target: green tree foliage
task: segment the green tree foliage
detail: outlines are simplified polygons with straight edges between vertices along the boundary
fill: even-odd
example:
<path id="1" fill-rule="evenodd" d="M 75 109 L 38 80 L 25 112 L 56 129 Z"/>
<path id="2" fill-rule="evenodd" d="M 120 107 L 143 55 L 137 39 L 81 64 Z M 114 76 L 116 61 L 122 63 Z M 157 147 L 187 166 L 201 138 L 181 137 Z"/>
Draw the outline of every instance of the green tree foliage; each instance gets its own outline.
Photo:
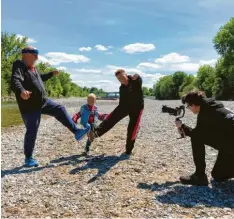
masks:
<path id="1" fill-rule="evenodd" d="M 188 75 L 183 72 L 175 72 L 174 74 L 162 77 L 158 82 L 154 85 L 153 92 L 156 98 L 157 99 L 161 100 L 166 99 L 168 100 L 173 99 L 179 99 L 184 93 L 189 91 L 195 88 L 195 83 L 194 85 L 195 79 L 196 78 L 192 75 Z"/>
<path id="2" fill-rule="evenodd" d="M 144 97 L 145 96 L 153 96 L 153 89 L 152 88 L 142 87 Z"/>
<path id="3" fill-rule="evenodd" d="M 216 35 L 213 40 L 216 51 L 225 59 L 229 62 L 233 62 L 234 58 L 234 17 L 232 17 L 229 21 L 228 23 L 221 27 L 219 31 Z"/>
<path id="4" fill-rule="evenodd" d="M 171 75 L 167 76 L 165 76 L 159 79 L 159 80 L 154 87 L 154 93 L 156 98 L 160 100 L 165 99 L 170 100 L 168 99 L 173 99 L 174 94 L 173 93 L 173 76 Z"/>
<path id="5" fill-rule="evenodd" d="M 197 88 L 205 92 L 207 97 L 211 97 L 213 93 L 212 92 L 213 87 L 215 78 L 215 68 L 211 67 L 213 66 L 205 65 L 204 65 L 199 68 L 197 73 L 196 84 Z"/>
<path id="6" fill-rule="evenodd" d="M 2 76 L 1 78 L 1 95 L 3 96 L 7 96 L 8 94 L 8 85 L 4 78 Z"/>
<path id="7" fill-rule="evenodd" d="M 2 95 L 6 95 L 10 93 L 11 92 L 10 87 L 10 81 L 12 70 L 12 65 L 15 60 L 20 58 L 21 51 L 26 45 L 27 38 L 26 37 L 21 39 L 17 38 L 16 34 L 11 34 L 11 35 L 5 32 L 2 32 L 1 35 L 1 74 L 2 92 L 1 90 Z"/>
<path id="8" fill-rule="evenodd" d="M 218 61 L 216 66 L 215 77 L 215 82 L 213 88 L 213 92 L 217 99 L 234 99 L 234 17 L 232 17 L 229 21 L 228 23 L 221 27 L 219 31 L 216 35 L 213 40 L 215 49 L 221 56 L 221 57 Z"/>
<path id="9" fill-rule="evenodd" d="M 196 77 L 195 79 L 194 75 L 187 75 L 186 79 L 185 77 L 184 80 L 184 81 L 180 87 L 180 90 L 179 97 L 183 96 L 183 95 L 192 90 L 195 88 L 196 88 Z"/>
<path id="10" fill-rule="evenodd" d="M 220 58 L 217 63 L 215 73 L 215 78 L 213 88 L 212 90 L 217 99 L 221 99 L 225 100 L 232 99 L 234 100 L 234 62 L 231 66 L 231 64 L 227 65 L 225 61 L 225 58 Z"/>
<path id="11" fill-rule="evenodd" d="M 175 72 L 172 76 L 172 82 L 173 84 L 171 90 L 172 88 L 172 97 L 170 98 L 174 99 L 178 99 L 180 97 L 179 94 L 182 90 L 181 91 L 181 86 L 182 86 L 187 76 L 186 73 L 179 71 L 177 72 Z"/>

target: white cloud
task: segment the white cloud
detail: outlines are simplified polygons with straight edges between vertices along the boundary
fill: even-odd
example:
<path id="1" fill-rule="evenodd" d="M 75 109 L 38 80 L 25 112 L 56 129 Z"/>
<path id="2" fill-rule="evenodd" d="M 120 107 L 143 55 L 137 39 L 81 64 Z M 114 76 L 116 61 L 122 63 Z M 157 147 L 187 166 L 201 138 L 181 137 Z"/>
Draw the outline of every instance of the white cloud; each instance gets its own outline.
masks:
<path id="1" fill-rule="evenodd" d="M 190 60 L 191 59 L 187 56 L 181 55 L 177 53 L 169 53 L 169 54 L 162 56 L 162 57 L 155 60 L 156 63 L 164 64 L 179 63 L 189 62 Z"/>
<path id="2" fill-rule="evenodd" d="M 40 55 L 39 54 L 38 59 L 39 64 L 40 62 L 49 63 L 49 60 L 45 57 Z"/>
<path id="3" fill-rule="evenodd" d="M 66 71 L 67 68 L 63 66 L 60 66 L 56 68 L 59 70 Z"/>
<path id="4" fill-rule="evenodd" d="M 95 87 L 99 89 L 102 89 L 107 92 L 115 92 L 119 91 L 119 86 L 120 86 L 119 82 L 115 80 L 115 78 L 112 80 L 93 80 L 91 81 L 87 80 L 89 81 L 79 80 L 74 80 L 73 82 L 77 84 L 82 87 L 86 87 L 84 86 L 91 88 L 91 87 Z"/>
<path id="5" fill-rule="evenodd" d="M 168 68 L 172 71 L 179 71 L 192 72 L 196 72 L 198 69 L 200 65 L 198 64 L 200 63 L 179 63 L 177 64 L 173 64 Z"/>
<path id="6" fill-rule="evenodd" d="M 190 72 L 196 72 L 201 65 L 207 64 L 213 66 L 215 66 L 217 59 L 206 60 L 192 61 L 190 57 L 176 53 L 170 53 L 166 55 L 164 55 L 160 58 L 158 58 L 154 61 L 156 62 L 145 62 L 141 63 L 136 67 L 139 69 L 143 69 L 148 71 L 158 69 L 158 70 L 167 71 L 184 71 L 189 73 Z"/>
<path id="7" fill-rule="evenodd" d="M 126 53 L 132 54 L 135 53 L 146 52 L 150 51 L 155 50 L 155 46 L 152 44 L 138 43 L 134 43 L 136 44 L 130 44 L 123 47 L 122 50 Z"/>
<path id="8" fill-rule="evenodd" d="M 208 65 L 215 66 L 215 64 L 217 60 L 218 59 L 212 59 L 210 60 L 200 60 L 197 62 L 181 63 L 171 65 L 170 68 L 173 71 L 178 71 L 193 72 L 197 72 L 200 66 L 204 65 Z"/>
<path id="9" fill-rule="evenodd" d="M 108 48 L 102 45 L 96 45 L 95 48 L 100 51 L 107 51 L 108 49 Z"/>
<path id="10" fill-rule="evenodd" d="M 200 60 L 200 64 L 203 65 L 210 65 L 214 67 L 217 61 L 217 59 L 213 59 L 209 60 Z"/>
<path id="11" fill-rule="evenodd" d="M 37 43 L 37 41 L 35 39 L 31 38 L 27 38 L 27 43 Z M 22 34 L 17 34 L 16 37 L 21 40 L 26 36 L 20 35 Z"/>
<path id="12" fill-rule="evenodd" d="M 82 51 L 87 51 L 87 52 L 92 50 L 92 48 L 90 47 L 83 47 L 79 48 L 79 51 L 84 52 Z"/>
<path id="13" fill-rule="evenodd" d="M 82 73 L 101 73 L 101 70 L 95 69 L 87 69 L 84 68 L 80 69 L 74 69 L 75 72 Z"/>
<path id="14" fill-rule="evenodd" d="M 84 63 L 89 62 L 90 59 L 82 55 L 70 54 L 69 54 L 62 52 L 50 52 L 45 54 L 46 58 L 51 65 L 59 65 L 61 63 L 72 63 L 70 62 L 77 63 Z"/>
<path id="15" fill-rule="evenodd" d="M 146 69 L 157 69 L 161 68 L 161 65 L 153 63 L 147 62 L 142 62 L 144 63 L 140 63 L 137 67 L 137 68 Z"/>

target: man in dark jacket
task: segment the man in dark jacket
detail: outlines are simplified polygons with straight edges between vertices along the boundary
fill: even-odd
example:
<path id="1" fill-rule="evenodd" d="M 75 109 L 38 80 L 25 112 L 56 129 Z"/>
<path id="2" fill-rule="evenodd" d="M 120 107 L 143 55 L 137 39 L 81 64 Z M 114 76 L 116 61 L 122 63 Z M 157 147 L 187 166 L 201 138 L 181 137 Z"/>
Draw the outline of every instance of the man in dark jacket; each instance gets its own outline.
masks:
<path id="1" fill-rule="evenodd" d="M 144 107 L 144 103 L 142 87 L 142 81 L 141 77 L 137 74 L 133 76 L 128 75 L 122 68 L 116 71 L 115 75 L 121 84 L 120 89 L 120 97 L 119 104 L 114 110 L 111 114 L 109 114 L 105 121 L 104 121 L 95 129 L 95 133 L 96 137 L 100 137 L 107 132 L 122 119 L 129 115 L 130 119 L 128 126 L 127 138 L 126 143 L 126 155 L 130 155 L 134 147 L 135 140 L 138 132 L 140 121 L 143 111 Z"/>
<path id="2" fill-rule="evenodd" d="M 187 108 L 191 110 L 194 114 L 198 114 L 197 119 L 197 126 L 193 129 L 183 124 L 179 121 L 176 122 L 176 125 L 179 129 L 181 127 L 185 134 L 186 135 L 191 137 L 192 150 L 193 154 L 193 158 L 196 168 L 195 173 L 189 176 L 181 177 L 180 179 L 181 183 L 185 184 L 198 185 L 208 185 L 208 181 L 207 177 L 205 173 L 206 164 L 205 159 L 205 145 L 210 146 L 218 151 L 218 156 L 216 162 L 214 166 L 211 174 L 213 178 L 217 181 L 222 181 L 227 180 L 234 177 L 234 112 L 224 107 L 222 103 L 217 101 L 213 98 L 206 98 L 203 92 L 198 91 L 190 92 L 182 98 L 183 104 L 187 104 Z"/>
<path id="3" fill-rule="evenodd" d="M 22 50 L 22 60 L 18 60 L 13 63 L 11 82 L 12 90 L 14 91 L 21 115 L 26 128 L 24 143 L 25 165 L 29 167 L 34 166 L 38 166 L 37 161 L 32 157 L 34 148 L 41 117 L 41 114 L 49 115 L 54 117 L 71 131 L 75 134 L 75 137 L 78 141 L 82 134 L 82 130 L 78 129 L 67 112 L 64 106 L 58 104 L 46 98 L 46 94 L 44 86 L 43 81 L 46 81 L 55 75 L 58 75 L 59 71 L 53 71 L 49 73 L 45 74 L 40 74 L 37 70 L 34 65 L 38 57 L 38 51 L 35 47 L 28 46 Z"/>

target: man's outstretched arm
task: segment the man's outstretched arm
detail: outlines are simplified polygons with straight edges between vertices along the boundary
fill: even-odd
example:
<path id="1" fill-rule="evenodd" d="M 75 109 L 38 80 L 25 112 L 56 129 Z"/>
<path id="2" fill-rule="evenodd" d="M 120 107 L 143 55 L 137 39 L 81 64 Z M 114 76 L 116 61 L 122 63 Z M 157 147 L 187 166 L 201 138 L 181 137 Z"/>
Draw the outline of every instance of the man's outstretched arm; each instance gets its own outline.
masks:
<path id="1" fill-rule="evenodd" d="M 54 76 L 58 75 L 60 73 L 56 70 L 55 70 L 53 71 L 52 71 L 48 73 L 43 74 L 39 73 L 42 80 L 42 81 L 46 81 L 53 77 Z"/>

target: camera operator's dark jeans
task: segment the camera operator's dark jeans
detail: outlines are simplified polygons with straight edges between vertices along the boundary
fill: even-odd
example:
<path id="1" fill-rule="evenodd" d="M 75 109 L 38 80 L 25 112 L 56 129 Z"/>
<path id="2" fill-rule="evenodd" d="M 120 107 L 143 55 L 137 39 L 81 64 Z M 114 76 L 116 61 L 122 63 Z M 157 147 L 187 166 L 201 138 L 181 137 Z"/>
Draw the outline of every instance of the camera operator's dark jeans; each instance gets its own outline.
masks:
<path id="1" fill-rule="evenodd" d="M 227 143 L 225 143 L 222 145 L 216 141 L 216 143 L 214 139 L 210 140 L 203 137 L 193 136 L 191 138 L 193 157 L 196 168 L 196 174 L 199 175 L 204 175 L 206 166 L 205 159 L 205 145 L 207 145 L 217 149 L 218 148 L 225 148 L 223 149 L 224 150 L 220 149 L 219 150 L 216 162 L 211 173 L 212 177 L 217 180 L 222 180 L 228 178 L 234 178 L 234 144 L 230 142 L 232 145 L 225 147 Z M 226 148 L 233 148 L 233 150 L 226 150 Z"/>
<path id="2" fill-rule="evenodd" d="M 38 130 L 40 123 L 41 118 L 41 114 L 44 114 L 49 115 L 54 117 L 61 123 L 66 127 L 73 133 L 75 134 L 79 130 L 76 126 L 67 112 L 64 106 L 58 104 L 48 99 L 47 99 L 45 104 L 42 108 L 41 111 L 37 111 L 32 113 L 26 114 L 21 114 L 26 128 L 26 131 L 24 141 L 24 153 L 26 158 L 30 158 L 32 156 L 34 148 Z"/>

